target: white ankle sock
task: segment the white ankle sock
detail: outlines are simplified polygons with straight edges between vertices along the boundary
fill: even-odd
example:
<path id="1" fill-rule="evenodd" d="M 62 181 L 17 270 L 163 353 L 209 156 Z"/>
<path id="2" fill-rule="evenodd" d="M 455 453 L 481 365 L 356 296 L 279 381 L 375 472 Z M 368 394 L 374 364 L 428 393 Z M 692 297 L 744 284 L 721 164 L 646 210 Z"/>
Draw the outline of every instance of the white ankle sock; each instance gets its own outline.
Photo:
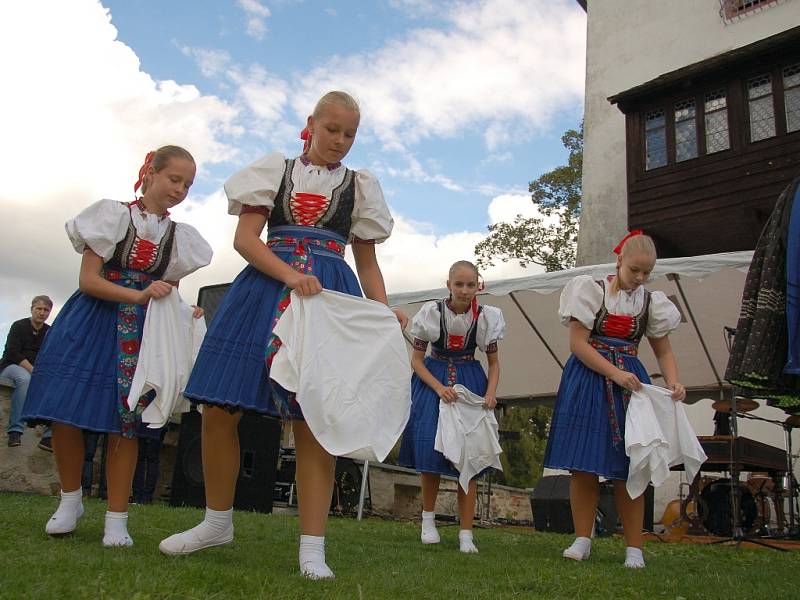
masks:
<path id="1" fill-rule="evenodd" d="M 579 536 L 581 537 L 576 537 L 571 546 L 564 550 L 562 555 L 566 558 L 579 561 L 588 559 L 591 551 L 591 538 Z"/>
<path id="2" fill-rule="evenodd" d="M 205 518 L 198 526 L 194 528 L 196 532 L 201 539 L 205 537 L 215 537 L 229 530 L 233 525 L 232 519 L 233 513 L 233 508 L 221 511 L 212 509 L 206 507 Z"/>
<path id="3" fill-rule="evenodd" d="M 102 542 L 104 547 L 128 547 L 133 545 L 133 541 L 127 530 L 128 512 L 117 512 L 107 511 L 105 515 L 105 527 L 104 536 Z"/>
<path id="4" fill-rule="evenodd" d="M 626 547 L 626 558 L 624 564 L 625 567 L 630 568 L 644 568 L 645 564 L 643 554 L 641 548 L 631 547 Z"/>
<path id="5" fill-rule="evenodd" d="M 55 512 L 47 523 L 45 529 L 47 534 L 54 535 L 66 534 L 73 531 L 77 525 L 77 521 L 82 515 L 84 511 L 82 503 L 82 489 L 79 487 L 76 491 L 68 492 L 60 491 L 61 499 L 60 504 Z"/>
<path id="6" fill-rule="evenodd" d="M 234 530 L 232 518 L 233 514 L 233 508 L 226 510 L 216 510 L 206 507 L 205 519 L 192 529 L 173 535 L 163 540 L 158 547 L 162 553 L 169 555 L 187 555 L 206 548 L 228 544 L 233 541 Z"/>
<path id="7" fill-rule="evenodd" d="M 435 517 L 435 511 L 426 511 L 422 510 L 422 517 L 421 540 L 423 544 L 434 544 L 440 542 L 440 537 L 436 528 Z"/>
<path id="8" fill-rule="evenodd" d="M 460 551 L 463 553 L 478 553 L 478 550 L 474 543 L 472 530 L 461 529 L 459 532 L 459 539 Z"/>
<path id="9" fill-rule="evenodd" d="M 326 579 L 330 579 L 334 578 L 334 574 L 325 562 L 325 536 L 300 535 L 299 560 L 301 573 L 306 577 L 313 580 Z"/>

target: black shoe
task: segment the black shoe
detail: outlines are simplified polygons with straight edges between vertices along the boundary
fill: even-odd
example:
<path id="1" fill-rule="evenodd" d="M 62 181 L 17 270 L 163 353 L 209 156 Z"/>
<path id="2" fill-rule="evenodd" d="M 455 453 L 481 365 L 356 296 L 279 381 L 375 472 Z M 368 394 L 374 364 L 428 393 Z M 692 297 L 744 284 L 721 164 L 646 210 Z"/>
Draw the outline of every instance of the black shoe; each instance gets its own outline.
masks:
<path id="1" fill-rule="evenodd" d="M 22 434 L 19 432 L 10 432 L 6 435 L 8 435 L 8 447 L 16 447 L 21 445 L 21 438 Z"/>
<path id="2" fill-rule="evenodd" d="M 53 453 L 52 441 L 52 437 L 46 437 L 41 439 L 38 445 L 39 449 L 49 452 Z"/>

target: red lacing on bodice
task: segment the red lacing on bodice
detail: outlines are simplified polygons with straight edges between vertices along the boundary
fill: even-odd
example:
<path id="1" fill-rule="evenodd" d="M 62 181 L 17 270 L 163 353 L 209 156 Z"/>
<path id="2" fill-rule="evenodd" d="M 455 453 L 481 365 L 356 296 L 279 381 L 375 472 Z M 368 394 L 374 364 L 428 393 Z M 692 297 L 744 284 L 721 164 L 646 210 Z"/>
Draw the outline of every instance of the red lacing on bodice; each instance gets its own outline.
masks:
<path id="1" fill-rule="evenodd" d="M 630 339 L 633 335 L 636 324 L 636 318 L 631 316 L 608 313 L 603 322 L 601 323 L 599 328 L 604 336 L 622 339 Z"/>
<path id="2" fill-rule="evenodd" d="M 144 271 L 151 267 L 154 263 L 156 259 L 158 250 L 158 245 L 146 240 L 137 237 L 134 241 L 128 259 L 128 267 L 132 269 Z"/>
<path id="3" fill-rule="evenodd" d="M 300 192 L 297 192 L 292 195 L 290 202 L 290 208 L 293 220 L 297 225 L 311 226 L 315 226 L 328 209 L 331 201 L 328 197 L 323 195 Z"/>
<path id="4" fill-rule="evenodd" d="M 609 312 L 605 305 L 606 295 L 606 281 L 597 281 L 604 291 L 603 302 L 595 318 L 592 334 L 612 338 L 637 342 L 645 335 L 649 315 L 650 293 L 644 289 L 644 301 L 641 311 L 636 315 L 620 315 Z"/>
<path id="5" fill-rule="evenodd" d="M 463 336 L 448 334 L 447 343 L 447 350 L 463 350 L 465 345 L 465 336 Z"/>

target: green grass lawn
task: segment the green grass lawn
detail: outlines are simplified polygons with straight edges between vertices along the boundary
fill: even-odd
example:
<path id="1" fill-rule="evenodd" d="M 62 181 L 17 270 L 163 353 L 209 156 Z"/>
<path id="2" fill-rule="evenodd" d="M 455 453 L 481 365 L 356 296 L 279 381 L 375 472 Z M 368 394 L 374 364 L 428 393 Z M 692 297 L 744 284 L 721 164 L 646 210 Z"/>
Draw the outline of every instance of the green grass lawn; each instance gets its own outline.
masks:
<path id="1" fill-rule="evenodd" d="M 350 518 L 331 518 L 328 532 L 328 563 L 338 576 L 334 581 L 312 582 L 300 577 L 297 566 L 298 523 L 296 517 L 242 513 L 235 513 L 236 540 L 231 546 L 207 550 L 191 557 L 164 557 L 156 548 L 162 537 L 195 525 L 202 516 L 200 509 L 174 508 L 162 504 L 130 507 L 129 529 L 136 545 L 125 549 L 104 549 L 101 544 L 105 504 L 93 499 L 85 500 L 86 511 L 75 534 L 57 539 L 44 534 L 44 524 L 58 504 L 55 498 L 3 492 L 0 501 L 0 598 L 117 598 L 124 599 L 277 598 L 580 598 L 757 599 L 800 598 L 800 553 L 786 553 L 769 550 L 652 542 L 645 545 L 646 570 L 635 571 L 623 568 L 624 544 L 621 539 L 597 539 L 590 562 L 576 563 L 560 558 L 561 550 L 571 542 L 571 536 L 500 528 L 476 530 L 477 556 L 458 553 L 457 530 L 455 526 L 441 526 L 442 544 L 422 547 L 417 524 L 370 519 L 360 522 Z"/>

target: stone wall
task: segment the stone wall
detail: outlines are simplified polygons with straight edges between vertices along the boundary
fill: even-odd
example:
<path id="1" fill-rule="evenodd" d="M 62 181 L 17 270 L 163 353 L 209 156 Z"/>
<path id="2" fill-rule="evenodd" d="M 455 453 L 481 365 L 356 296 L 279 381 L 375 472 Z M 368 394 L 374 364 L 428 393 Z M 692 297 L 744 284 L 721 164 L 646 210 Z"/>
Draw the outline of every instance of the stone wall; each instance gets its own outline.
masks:
<path id="1" fill-rule="evenodd" d="M 26 429 L 22 436 L 22 446 L 9 448 L 5 433 L 9 419 L 12 388 L 4 379 L 0 384 L 0 425 L 3 433 L 0 445 L 0 491 L 13 491 L 30 492 L 47 495 L 59 493 L 59 486 L 53 454 L 37 448 L 41 435 L 41 428 Z"/>
<path id="2" fill-rule="evenodd" d="M 413 470 L 386 464 L 370 464 L 369 473 L 372 507 L 373 512 L 401 518 L 414 518 L 419 517 L 422 506 L 420 476 Z M 489 485 L 480 479 L 478 485 L 478 501 L 477 512 L 484 517 L 487 498 L 490 511 L 489 520 L 503 519 L 513 521 L 533 521 L 530 500 L 530 490 L 494 484 L 491 485 L 491 495 L 489 499 Z M 437 514 L 455 516 L 457 512 L 457 480 L 450 477 L 442 477 L 439 493 L 435 509 Z"/>
<path id="3" fill-rule="evenodd" d="M 22 446 L 8 449 L 5 438 L 0 445 L 0 491 L 28 492 L 49 495 L 58 494 L 59 483 L 53 454 L 37 448 L 42 429 L 26 429 L 22 437 Z M 402 518 L 419 518 L 421 507 L 420 477 L 415 471 L 397 466 L 371 463 L 369 469 L 372 510 L 377 513 Z M 529 490 L 493 484 L 489 501 L 490 519 L 501 519 L 515 521 L 532 521 Z M 177 428 L 172 427 L 165 437 L 160 464 L 161 473 L 155 496 L 168 502 L 173 471 L 175 467 L 179 432 Z M 455 516 L 457 512 L 457 480 L 443 476 L 436 507 L 437 514 Z M 10 397 L 12 388 L 0 382 L 0 422 L 5 431 L 10 410 Z M 485 508 L 490 488 L 484 481 L 479 481 L 478 513 L 485 517 Z M 94 483 L 93 494 L 97 493 L 100 470 L 101 449 L 97 450 L 95 458 Z"/>
<path id="4" fill-rule="evenodd" d="M 58 494 L 60 488 L 53 454 L 39 449 L 38 445 L 42 431 L 41 426 L 34 429 L 26 428 L 22 436 L 22 445 L 18 447 L 8 448 L 5 433 L 10 411 L 10 400 L 13 389 L 8 380 L 0 380 L 0 422 L 3 434 L 0 440 L 0 491 L 28 492 L 46 495 Z M 169 499 L 171 481 L 177 452 L 178 434 L 177 429 L 172 429 L 166 435 L 161 455 L 160 474 L 154 498 Z M 92 495 L 97 495 L 100 481 L 102 450 L 98 448 L 95 457 Z"/>

